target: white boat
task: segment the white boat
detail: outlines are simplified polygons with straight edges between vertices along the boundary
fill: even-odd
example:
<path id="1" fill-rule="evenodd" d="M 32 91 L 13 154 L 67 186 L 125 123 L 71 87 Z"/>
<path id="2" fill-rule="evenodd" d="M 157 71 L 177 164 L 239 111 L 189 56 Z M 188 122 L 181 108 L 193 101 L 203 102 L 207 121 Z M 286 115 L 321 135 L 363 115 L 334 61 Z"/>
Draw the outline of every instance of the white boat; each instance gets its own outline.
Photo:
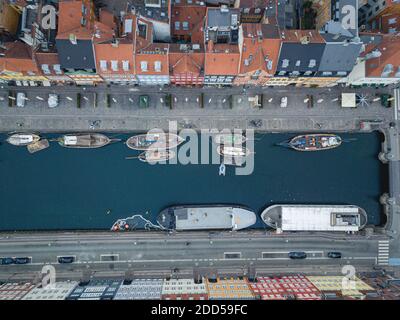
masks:
<path id="1" fill-rule="evenodd" d="M 183 138 L 176 134 L 170 133 L 149 133 L 145 134 L 136 135 L 131 137 L 126 141 L 126 145 L 131 149 L 136 150 L 144 150 L 167 149 L 171 149 L 176 147 L 185 141 Z"/>
<path id="2" fill-rule="evenodd" d="M 30 144 L 34 143 L 40 140 L 40 136 L 36 134 L 30 133 L 17 133 L 13 134 L 7 138 L 7 142 L 15 146 L 26 146 Z"/>
<path id="3" fill-rule="evenodd" d="M 275 229 L 279 229 L 283 231 L 340 231 L 344 232 L 351 231 L 358 231 L 366 225 L 367 221 L 367 215 L 364 209 L 354 205 L 314 205 L 292 204 L 277 204 L 269 207 L 264 210 L 261 215 L 262 220 L 269 226 Z"/>
<path id="4" fill-rule="evenodd" d="M 217 144 L 229 145 L 232 146 L 239 145 L 243 144 L 246 140 L 246 137 L 241 134 L 234 134 L 226 133 L 224 134 L 216 134 L 214 137 L 214 142 Z"/>
<path id="5" fill-rule="evenodd" d="M 166 161 L 175 157 L 176 153 L 174 151 L 170 150 L 148 150 L 148 151 L 141 153 L 138 157 L 139 160 L 144 162 L 153 163 L 161 162 Z"/>
<path id="6" fill-rule="evenodd" d="M 250 154 L 250 150 L 248 148 L 242 147 L 236 147 L 220 145 L 220 146 L 217 147 L 217 153 L 222 156 L 233 157 L 246 157 Z"/>
<path id="7" fill-rule="evenodd" d="M 220 229 L 239 230 L 249 227 L 256 223 L 256 217 L 255 213 L 248 209 L 238 206 L 216 205 L 189 205 L 187 206 L 175 206 L 167 208 L 161 211 L 157 219 L 159 225 L 168 230 L 216 230 Z"/>

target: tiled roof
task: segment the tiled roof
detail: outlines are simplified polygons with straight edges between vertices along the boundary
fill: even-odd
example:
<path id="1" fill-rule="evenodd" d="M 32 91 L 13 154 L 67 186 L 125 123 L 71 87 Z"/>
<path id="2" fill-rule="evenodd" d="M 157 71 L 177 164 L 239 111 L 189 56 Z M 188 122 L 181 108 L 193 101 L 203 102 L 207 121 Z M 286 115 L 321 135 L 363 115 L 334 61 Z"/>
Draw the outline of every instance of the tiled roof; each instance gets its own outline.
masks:
<path id="1" fill-rule="evenodd" d="M 29 72 L 33 72 L 37 73 L 39 71 L 35 62 L 32 56 L 32 52 L 30 47 L 24 43 L 18 40 L 14 42 L 5 43 L 6 51 L 4 56 L 0 57 L 0 72 L 4 70 L 15 72 L 19 72 L 24 73 Z"/>
<path id="2" fill-rule="evenodd" d="M 264 25 L 250 24 L 242 24 L 243 28 L 243 45 L 240 66 L 240 74 L 261 70 L 273 75 L 276 70 L 277 62 L 281 43 L 277 29 L 277 27 L 267 30 L 270 32 L 263 32 Z M 264 36 L 272 36 L 272 39 L 265 38 Z M 276 32 L 271 32 L 272 30 L 276 30 Z"/>
<path id="3" fill-rule="evenodd" d="M 204 47 L 199 45 L 199 49 L 195 49 L 193 50 L 191 46 L 187 47 L 186 45 L 171 44 L 170 48 L 169 57 L 169 63 L 172 74 L 185 73 L 191 73 L 196 75 L 200 75 L 204 66 L 204 58 L 205 60 Z"/>
<path id="4" fill-rule="evenodd" d="M 281 34 L 281 38 L 283 42 L 286 42 L 301 43 L 301 41 L 306 39 L 306 37 L 310 44 L 311 43 L 325 43 L 325 41 L 318 31 L 314 30 L 284 30 L 279 34 Z"/>
<path id="5" fill-rule="evenodd" d="M 205 67 L 205 75 L 238 75 L 238 70 L 240 55 L 238 45 L 228 44 L 215 44 L 211 46 L 209 45 L 206 50 Z"/>
<path id="6" fill-rule="evenodd" d="M 374 47 L 371 46 L 369 52 L 375 50 L 379 50 L 381 56 L 375 58 L 371 58 L 366 61 L 366 77 L 381 77 L 384 71 L 388 71 L 386 77 L 400 77 L 400 38 L 396 36 L 392 35 L 384 35 L 380 44 Z"/>

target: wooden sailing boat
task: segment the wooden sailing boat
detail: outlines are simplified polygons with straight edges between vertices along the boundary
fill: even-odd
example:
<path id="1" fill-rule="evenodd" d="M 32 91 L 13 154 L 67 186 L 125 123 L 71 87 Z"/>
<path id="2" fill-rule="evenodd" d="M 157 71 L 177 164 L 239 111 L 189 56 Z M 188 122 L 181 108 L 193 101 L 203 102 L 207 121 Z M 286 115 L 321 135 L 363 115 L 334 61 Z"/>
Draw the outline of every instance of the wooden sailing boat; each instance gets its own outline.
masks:
<path id="1" fill-rule="evenodd" d="M 144 150 L 167 149 L 175 148 L 176 147 L 185 141 L 183 138 L 176 134 L 170 133 L 150 133 L 146 134 L 142 134 L 133 136 L 129 138 L 126 142 L 126 144 L 130 149 L 144 151 Z"/>
<path id="2" fill-rule="evenodd" d="M 57 140 L 60 145 L 64 147 L 71 148 L 97 148 L 102 147 L 114 142 L 120 141 L 120 139 L 111 139 L 104 135 L 99 133 L 79 133 L 77 134 L 68 134 L 64 135 Z"/>
<path id="3" fill-rule="evenodd" d="M 7 142 L 15 146 L 26 146 L 33 143 L 37 142 L 40 140 L 40 136 L 36 134 L 32 133 L 16 133 L 11 135 L 7 138 Z"/>

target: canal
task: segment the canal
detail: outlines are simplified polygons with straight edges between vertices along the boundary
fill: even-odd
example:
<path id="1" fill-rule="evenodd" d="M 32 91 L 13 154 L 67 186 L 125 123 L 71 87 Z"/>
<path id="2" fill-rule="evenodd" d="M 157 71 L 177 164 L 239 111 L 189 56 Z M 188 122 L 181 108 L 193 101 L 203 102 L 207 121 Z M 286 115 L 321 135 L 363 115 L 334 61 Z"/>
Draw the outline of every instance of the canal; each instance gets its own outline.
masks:
<path id="1" fill-rule="evenodd" d="M 368 213 L 369 224 L 379 225 L 382 221 L 379 197 L 387 188 L 387 168 L 376 159 L 380 150 L 381 135 L 377 133 L 363 134 L 341 134 L 343 139 L 353 140 L 333 150 L 307 153 L 295 151 L 275 145 L 290 138 L 294 134 L 257 134 L 255 141 L 255 165 L 253 175 L 236 176 L 232 167 L 227 167 L 226 176 L 218 176 L 219 165 L 151 165 L 135 160 L 126 160 L 125 157 L 138 154 L 120 142 L 99 149 L 83 150 L 63 148 L 53 141 L 50 148 L 32 155 L 23 147 L 14 147 L 5 142 L 6 135 L 0 135 L 0 230 L 46 230 L 109 229 L 117 219 L 139 214 L 154 222 L 159 211 L 167 206 L 179 204 L 201 204 L 232 203 L 250 207 L 259 215 L 266 206 L 277 203 L 352 204 L 363 207 Z M 255 227 L 265 228 L 260 218 Z M 121 134 L 117 137 L 126 140 L 130 135 Z"/>

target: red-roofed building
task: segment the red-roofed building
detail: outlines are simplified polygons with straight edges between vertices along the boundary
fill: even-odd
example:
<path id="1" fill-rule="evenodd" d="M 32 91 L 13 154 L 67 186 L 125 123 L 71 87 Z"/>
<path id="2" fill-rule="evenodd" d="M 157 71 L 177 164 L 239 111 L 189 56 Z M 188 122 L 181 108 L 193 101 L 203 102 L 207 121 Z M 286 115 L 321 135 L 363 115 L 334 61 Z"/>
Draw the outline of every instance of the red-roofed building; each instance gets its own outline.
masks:
<path id="1" fill-rule="evenodd" d="M 115 38 L 111 40 L 95 43 L 96 68 L 98 73 L 107 83 L 126 84 L 136 84 L 137 82 L 135 70 L 135 61 L 134 57 L 135 47 L 135 41 L 137 26 L 137 17 L 131 14 L 124 17 L 122 25 L 122 31 L 123 37 Z M 114 16 L 104 16 L 109 21 L 108 24 L 112 24 L 114 20 L 110 18 Z"/>
<path id="2" fill-rule="evenodd" d="M 244 40 L 239 43 L 240 53 L 240 58 L 239 73 L 235 80 L 234 84 L 239 85 L 249 84 L 256 85 L 266 85 L 270 78 L 275 75 L 281 43 L 281 39 L 279 35 L 279 31 L 277 26 L 266 24 L 242 24 L 240 32 L 241 32 Z"/>
<path id="3" fill-rule="evenodd" d="M 174 42 L 181 41 L 179 42 L 185 41 L 184 42 L 196 44 L 200 44 L 204 42 L 204 25 L 206 13 L 207 9 L 204 2 L 197 3 L 193 3 L 189 4 L 186 0 L 181 0 L 179 3 L 175 2 L 174 3 L 171 10 L 171 35 Z"/>
<path id="4" fill-rule="evenodd" d="M 360 33 L 365 49 L 353 70 L 346 79 L 346 83 L 349 85 L 386 85 L 395 84 L 400 82 L 400 39 L 397 35 L 367 34 Z"/>
<path id="5" fill-rule="evenodd" d="M 304 275 L 291 275 L 290 276 L 272 277 L 257 277 L 257 282 L 249 282 L 249 286 L 255 296 L 263 300 L 285 300 L 289 299 L 304 300 L 321 300 L 321 293 Z"/>
<path id="6" fill-rule="evenodd" d="M 65 0 L 59 2 L 58 34 L 57 32 L 56 44 L 62 69 L 64 69 L 65 73 L 73 79 L 76 84 L 85 85 L 92 85 L 104 81 L 96 72 L 96 64 L 94 44 L 105 42 L 114 39 L 116 34 L 115 30 L 116 28 L 115 20 L 111 13 L 104 10 L 100 9 L 99 18 L 96 18 L 92 0 Z"/>
<path id="7" fill-rule="evenodd" d="M 170 80 L 172 84 L 189 86 L 202 85 L 204 81 L 204 61 L 205 57 L 204 48 L 202 45 L 186 44 L 171 44 L 169 51 L 169 58 Z"/>
<path id="8" fill-rule="evenodd" d="M 56 52 L 49 52 L 37 51 L 35 55 L 38 67 L 42 72 L 45 77 L 49 80 L 51 84 L 56 84 L 60 83 L 73 82 L 73 80 L 67 75 L 65 73 L 61 68 L 59 60 L 58 53 Z"/>
<path id="9" fill-rule="evenodd" d="M 267 9 L 271 0 L 235 0 L 234 7 L 240 9 L 240 19 L 242 23 L 259 23 L 263 17 L 266 7 Z"/>
<path id="10" fill-rule="evenodd" d="M 204 72 L 205 76 L 204 83 L 206 85 L 232 85 L 238 73 L 238 69 L 240 60 L 240 55 L 239 48 L 237 44 L 214 44 L 211 39 L 207 44 L 205 56 L 205 65 Z"/>
<path id="11" fill-rule="evenodd" d="M 4 44 L 5 49 L 0 57 L 0 78 L 3 82 L 20 81 L 32 81 L 36 84 L 39 82 L 47 81 L 47 78 L 43 76 L 41 71 L 38 67 L 32 48 L 23 42 L 18 40 L 13 42 L 8 42 Z"/>

